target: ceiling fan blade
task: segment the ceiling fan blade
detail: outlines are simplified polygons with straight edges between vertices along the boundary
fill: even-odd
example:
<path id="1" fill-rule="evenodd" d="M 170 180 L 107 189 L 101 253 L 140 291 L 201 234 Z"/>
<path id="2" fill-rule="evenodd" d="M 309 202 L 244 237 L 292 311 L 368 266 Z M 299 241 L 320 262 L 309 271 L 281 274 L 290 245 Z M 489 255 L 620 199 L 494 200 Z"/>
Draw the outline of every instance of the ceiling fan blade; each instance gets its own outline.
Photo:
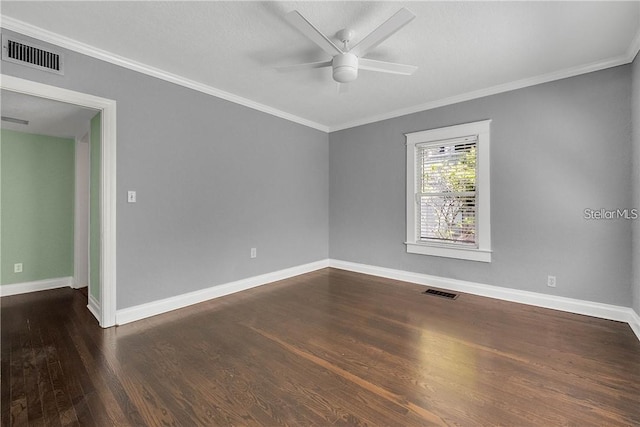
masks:
<path id="1" fill-rule="evenodd" d="M 418 67 L 410 65 L 400 64 L 381 61 L 364 58 L 359 58 L 358 68 L 364 70 L 375 71 L 394 74 L 405 75 L 410 75 L 414 73 L 418 68 Z"/>
<path id="2" fill-rule="evenodd" d="M 293 10 L 285 15 L 285 17 L 289 23 L 296 27 L 299 31 L 316 44 L 327 53 L 332 56 L 343 53 L 343 51 L 336 46 L 333 42 L 322 33 L 297 11 Z"/>
<path id="3" fill-rule="evenodd" d="M 319 68 L 328 67 L 332 66 L 332 61 L 331 60 L 327 61 L 297 64 L 281 66 L 275 68 L 279 71 L 292 71 L 304 69 L 314 69 Z"/>
<path id="4" fill-rule="evenodd" d="M 369 51 L 377 46 L 389 37 L 406 25 L 417 16 L 404 7 L 368 35 L 349 51 L 359 57 L 363 56 Z"/>

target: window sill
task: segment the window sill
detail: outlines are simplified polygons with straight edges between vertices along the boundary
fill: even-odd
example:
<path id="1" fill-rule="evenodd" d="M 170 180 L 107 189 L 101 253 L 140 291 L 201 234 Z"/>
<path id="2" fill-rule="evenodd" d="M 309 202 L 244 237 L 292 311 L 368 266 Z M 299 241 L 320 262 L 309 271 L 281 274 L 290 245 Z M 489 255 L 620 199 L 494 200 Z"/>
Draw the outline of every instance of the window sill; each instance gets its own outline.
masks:
<path id="1" fill-rule="evenodd" d="M 408 253 L 427 255 L 466 260 L 491 263 L 491 251 L 482 249 L 472 248 L 461 248 L 437 246 L 410 242 L 406 242 L 407 250 Z"/>

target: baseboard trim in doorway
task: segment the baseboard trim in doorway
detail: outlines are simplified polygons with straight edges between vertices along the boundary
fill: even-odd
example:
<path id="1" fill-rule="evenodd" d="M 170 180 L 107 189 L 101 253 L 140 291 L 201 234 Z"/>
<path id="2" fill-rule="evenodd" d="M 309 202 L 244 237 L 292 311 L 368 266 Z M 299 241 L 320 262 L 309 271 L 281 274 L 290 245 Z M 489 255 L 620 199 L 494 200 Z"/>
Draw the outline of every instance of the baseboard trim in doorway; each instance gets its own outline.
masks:
<path id="1" fill-rule="evenodd" d="M 329 266 L 328 259 L 293 267 L 224 284 L 214 286 L 204 289 L 168 298 L 143 304 L 119 310 L 116 313 L 116 324 L 121 325 L 168 312 L 213 299 L 288 278 L 325 268 Z"/>
<path id="2" fill-rule="evenodd" d="M 100 305 L 98 301 L 90 294 L 88 296 L 88 303 L 87 308 L 96 319 L 99 323 L 100 322 L 101 316 Z"/>
<path id="3" fill-rule="evenodd" d="M 630 327 L 638 338 L 640 341 L 640 315 L 634 311 L 632 311 L 631 318 L 629 322 Z"/>
<path id="4" fill-rule="evenodd" d="M 631 308 L 570 298 L 519 290 L 443 277 L 386 268 L 338 260 L 329 259 L 329 267 L 366 274 L 423 285 L 430 286 L 508 301 L 557 310 L 628 323 L 640 341 L 640 318 Z"/>
<path id="5" fill-rule="evenodd" d="M 0 286 L 0 295 L 2 297 L 27 293 L 46 290 L 68 287 L 73 287 L 73 277 L 60 277 L 62 278 L 45 279 L 36 281 L 10 284 Z"/>

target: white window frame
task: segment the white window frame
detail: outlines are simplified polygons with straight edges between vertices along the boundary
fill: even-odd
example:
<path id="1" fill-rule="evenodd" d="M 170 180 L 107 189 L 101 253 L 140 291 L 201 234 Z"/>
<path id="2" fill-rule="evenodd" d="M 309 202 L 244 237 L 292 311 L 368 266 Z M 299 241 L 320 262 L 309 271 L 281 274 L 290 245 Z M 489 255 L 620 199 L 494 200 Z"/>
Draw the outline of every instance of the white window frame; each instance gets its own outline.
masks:
<path id="1" fill-rule="evenodd" d="M 406 212 L 407 216 L 406 227 L 406 247 L 408 253 L 436 256 L 483 262 L 491 262 L 490 200 L 490 120 L 469 123 L 405 134 L 407 150 L 407 177 Z M 416 145 L 438 141 L 464 137 L 477 135 L 477 146 L 476 203 L 476 224 L 477 228 L 476 243 L 474 247 L 458 243 L 425 242 L 420 240 L 417 234 L 419 217 L 416 195 L 418 190 L 418 183 L 416 167 Z"/>

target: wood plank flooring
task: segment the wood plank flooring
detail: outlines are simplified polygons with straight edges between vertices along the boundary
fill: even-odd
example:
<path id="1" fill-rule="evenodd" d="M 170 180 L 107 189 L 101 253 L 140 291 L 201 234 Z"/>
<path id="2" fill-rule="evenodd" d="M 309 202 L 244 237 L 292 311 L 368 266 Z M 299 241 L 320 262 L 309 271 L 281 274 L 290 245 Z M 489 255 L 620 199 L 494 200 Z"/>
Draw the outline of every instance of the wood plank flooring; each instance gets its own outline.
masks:
<path id="1" fill-rule="evenodd" d="M 484 425 L 531 426 L 640 426 L 640 343 L 627 324 L 462 294 L 454 301 L 421 294 L 422 286 L 332 269 L 325 269 L 116 328 L 102 330 L 86 309 L 86 297 L 80 291 L 62 289 L 1 298 L 1 426 L 201 426 L 329 426 L 333 425 L 372 426 Z"/>

